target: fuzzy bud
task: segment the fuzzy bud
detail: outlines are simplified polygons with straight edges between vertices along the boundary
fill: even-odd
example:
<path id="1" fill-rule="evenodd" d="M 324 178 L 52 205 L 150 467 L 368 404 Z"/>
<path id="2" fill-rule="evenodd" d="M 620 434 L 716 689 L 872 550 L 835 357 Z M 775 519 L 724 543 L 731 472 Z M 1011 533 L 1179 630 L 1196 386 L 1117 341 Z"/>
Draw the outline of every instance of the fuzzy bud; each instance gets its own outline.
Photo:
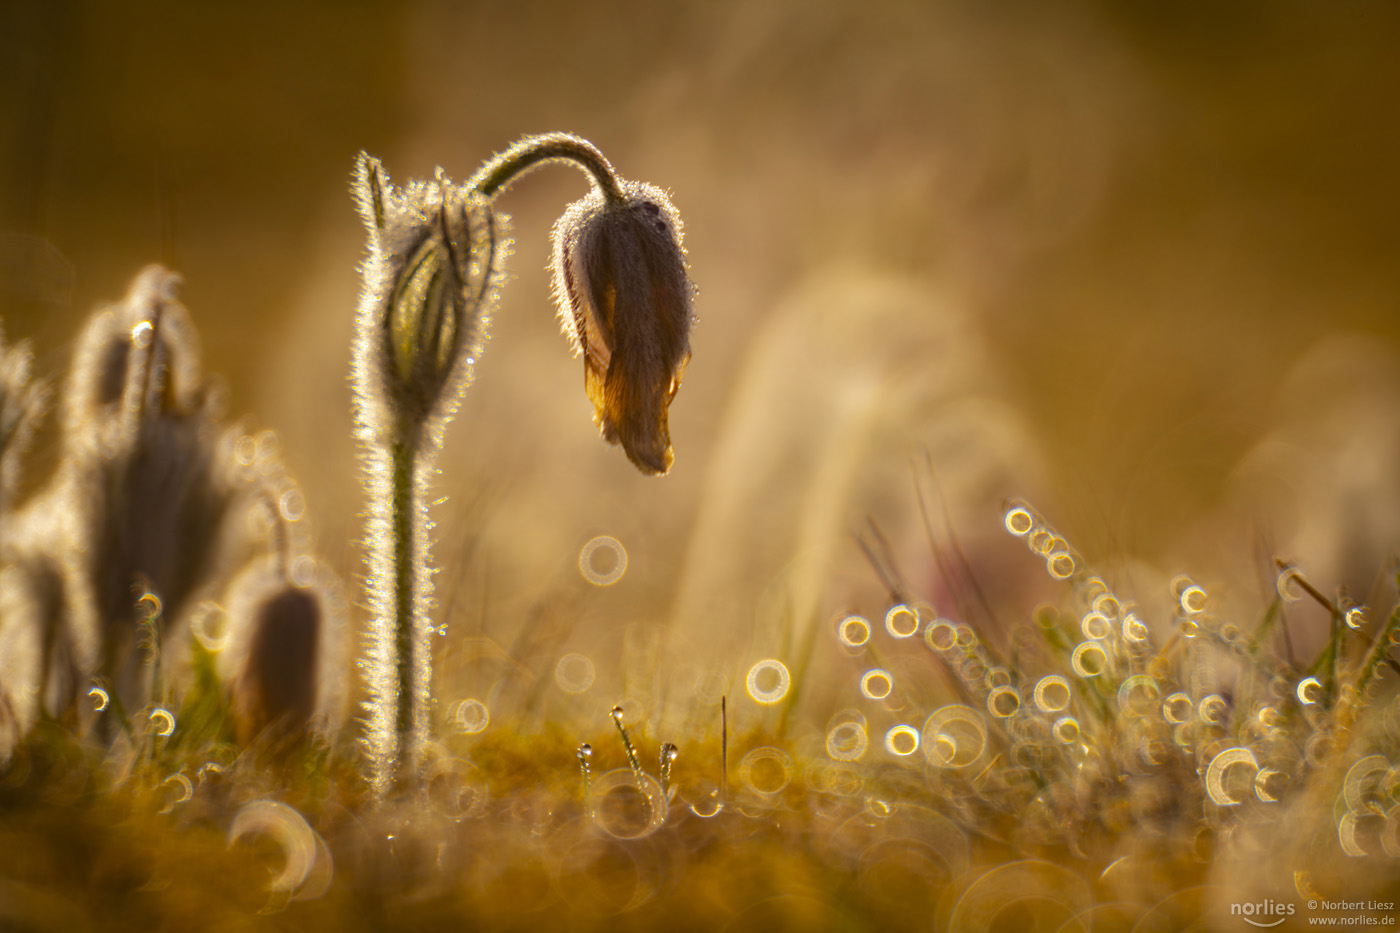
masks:
<path id="1" fill-rule="evenodd" d="M 584 359 L 586 388 L 604 439 L 622 445 L 631 462 L 645 474 L 665 474 L 673 462 L 667 414 L 690 356 L 689 331 L 692 321 L 692 286 L 685 266 L 680 217 L 664 192 L 652 185 L 623 182 L 621 200 L 609 201 L 598 188 L 569 208 L 553 227 L 554 288 L 564 329 Z"/>
<path id="2" fill-rule="evenodd" d="M 377 409 L 376 427 L 402 437 L 417 431 L 432 417 L 450 413 L 484 337 L 487 313 L 499 286 L 499 263 L 507 247 L 503 218 L 497 218 L 486 199 L 439 176 L 434 182 L 416 181 L 401 189 L 391 186 L 379 161 L 362 154 L 357 169 L 354 192 L 370 236 L 356 354 L 356 383 L 363 407 Z"/>

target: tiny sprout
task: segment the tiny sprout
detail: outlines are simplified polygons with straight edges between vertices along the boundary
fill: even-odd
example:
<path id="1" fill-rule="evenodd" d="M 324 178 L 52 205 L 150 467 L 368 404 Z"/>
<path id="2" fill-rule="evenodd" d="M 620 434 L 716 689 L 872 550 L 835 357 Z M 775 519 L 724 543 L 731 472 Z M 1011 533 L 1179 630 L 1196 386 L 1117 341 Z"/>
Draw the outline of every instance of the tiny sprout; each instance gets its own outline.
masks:
<path id="1" fill-rule="evenodd" d="M 577 755 L 583 786 L 583 795 L 586 800 L 590 791 L 591 781 L 591 768 L 590 764 L 593 751 L 591 745 L 587 743 L 583 743 L 578 746 Z"/>
<path id="2" fill-rule="evenodd" d="M 663 797 L 668 796 L 669 792 L 670 781 L 673 764 L 678 755 L 678 748 L 674 743 L 666 742 L 660 748 L 660 781 Z"/>

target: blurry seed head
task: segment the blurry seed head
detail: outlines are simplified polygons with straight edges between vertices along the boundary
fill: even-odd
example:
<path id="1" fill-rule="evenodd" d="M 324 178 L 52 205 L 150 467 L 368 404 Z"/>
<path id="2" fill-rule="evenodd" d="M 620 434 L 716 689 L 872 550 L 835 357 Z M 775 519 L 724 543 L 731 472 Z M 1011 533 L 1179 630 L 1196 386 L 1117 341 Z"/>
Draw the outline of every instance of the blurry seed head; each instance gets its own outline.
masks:
<path id="1" fill-rule="evenodd" d="M 595 418 L 606 441 L 623 446 L 628 458 L 644 473 L 665 474 L 673 461 L 668 426 L 668 408 L 681 383 L 690 352 L 693 288 L 686 270 L 681 219 L 664 191 L 645 183 L 624 182 L 622 202 L 609 203 L 599 188 L 571 206 L 553 227 L 553 284 L 563 326 L 576 351 L 584 355 L 586 391 L 595 408 Z"/>
<path id="2" fill-rule="evenodd" d="M 93 315 L 80 334 L 62 400 L 65 453 L 71 455 L 93 454 L 110 458 L 135 444 L 140 433 L 162 414 L 185 415 L 199 409 L 205 397 L 197 339 L 187 311 L 177 300 L 179 276 L 154 264 L 137 275 L 123 301 Z"/>
<path id="3" fill-rule="evenodd" d="M 0 515 L 10 508 L 19 478 L 21 463 L 29 448 L 34 432 L 46 409 L 48 401 L 47 385 L 31 379 L 32 353 L 26 341 L 7 348 L 0 330 Z"/>
<path id="4" fill-rule="evenodd" d="M 490 311 L 501 285 L 503 260 L 509 249 L 508 220 L 476 192 L 454 184 L 440 172 L 433 181 L 416 180 L 401 188 L 391 185 L 380 161 L 362 153 L 357 165 L 352 191 L 368 232 L 368 255 L 362 267 L 364 286 L 358 318 L 352 375 L 361 430 L 396 438 L 409 436 L 434 418 L 451 416 L 485 336 Z"/>

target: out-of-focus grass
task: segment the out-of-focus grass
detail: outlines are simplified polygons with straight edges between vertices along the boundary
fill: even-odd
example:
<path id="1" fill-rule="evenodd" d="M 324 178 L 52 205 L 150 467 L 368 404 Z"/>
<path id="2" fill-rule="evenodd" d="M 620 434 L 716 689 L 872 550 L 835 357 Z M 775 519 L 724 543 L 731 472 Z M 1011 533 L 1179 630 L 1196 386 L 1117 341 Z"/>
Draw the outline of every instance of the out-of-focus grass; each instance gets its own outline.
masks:
<path id="1" fill-rule="evenodd" d="M 1181 577 L 1164 596 L 1135 605 L 1093 573 L 1083 557 L 1025 504 L 1008 510 L 1006 523 L 1063 586 L 1058 602 L 986 641 L 977 630 L 909 603 L 833 618 L 813 652 L 835 666 L 838 685 L 813 683 L 815 667 L 793 665 L 787 686 L 753 673 L 748 691 L 730 694 L 727 735 L 717 705 L 694 699 L 687 731 L 654 736 L 644 724 L 626 726 L 643 770 L 655 777 L 661 741 L 679 745 L 664 819 L 638 790 L 617 730 L 564 704 L 538 710 L 559 683 L 490 709 L 490 723 L 444 708 L 421 790 L 372 806 L 352 735 L 237 749 L 228 732 L 224 697 L 204 659 L 168 737 L 157 719 L 116 723 L 114 740 L 79 739 L 65 721 L 43 721 L 0 776 L 6 923 L 17 929 L 440 929 L 892 929 L 1127 928 L 1168 929 L 1229 923 L 1231 904 L 1380 898 L 1400 880 L 1400 703 L 1390 685 L 1400 612 L 1369 622 L 1341 612 L 1316 660 L 1286 661 L 1285 629 L 1330 622 L 1306 603 L 1307 579 L 1289 567 L 1254 624 L 1221 620 L 1207 590 Z M 577 764 L 581 740 L 592 747 L 587 779 Z"/>

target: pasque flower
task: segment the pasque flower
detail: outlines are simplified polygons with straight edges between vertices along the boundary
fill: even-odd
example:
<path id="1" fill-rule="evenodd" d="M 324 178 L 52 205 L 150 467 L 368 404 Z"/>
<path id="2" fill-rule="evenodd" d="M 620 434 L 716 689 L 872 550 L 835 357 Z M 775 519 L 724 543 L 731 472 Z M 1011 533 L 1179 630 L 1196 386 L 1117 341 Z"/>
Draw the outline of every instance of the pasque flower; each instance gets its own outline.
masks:
<path id="1" fill-rule="evenodd" d="M 689 340 L 692 288 L 685 268 L 680 217 L 663 191 L 646 183 L 624 182 L 619 199 L 607 198 L 600 187 L 572 205 L 554 226 L 554 286 L 565 330 L 584 359 L 586 391 L 595 408 L 595 418 L 605 439 L 623 447 L 629 459 L 644 473 L 665 474 L 673 462 L 668 426 L 668 408 L 680 384 L 690 353 Z"/>
<path id="2" fill-rule="evenodd" d="M 508 218 L 494 208 L 495 198 L 516 180 L 547 162 L 571 163 L 593 180 L 593 193 L 571 206 L 554 228 L 556 290 L 566 331 L 585 360 L 585 384 L 605 440 L 622 445 L 629 459 L 646 474 L 665 474 L 673 462 L 666 415 L 689 356 L 692 290 L 684 262 L 680 219 L 664 192 L 652 186 L 621 181 L 601 152 L 581 137 L 557 133 L 527 137 L 488 160 L 464 185 L 453 185 L 439 169 L 436 179 L 392 186 L 377 159 L 361 154 L 353 190 L 369 236 L 352 374 L 357 428 L 363 448 L 370 505 L 365 538 L 369 555 L 368 593 L 373 618 L 368 632 L 366 741 L 376 797 L 412 781 L 424 758 L 431 727 L 431 580 L 426 492 L 444 429 L 469 382 L 504 276 L 502 263 L 509 251 Z"/>

